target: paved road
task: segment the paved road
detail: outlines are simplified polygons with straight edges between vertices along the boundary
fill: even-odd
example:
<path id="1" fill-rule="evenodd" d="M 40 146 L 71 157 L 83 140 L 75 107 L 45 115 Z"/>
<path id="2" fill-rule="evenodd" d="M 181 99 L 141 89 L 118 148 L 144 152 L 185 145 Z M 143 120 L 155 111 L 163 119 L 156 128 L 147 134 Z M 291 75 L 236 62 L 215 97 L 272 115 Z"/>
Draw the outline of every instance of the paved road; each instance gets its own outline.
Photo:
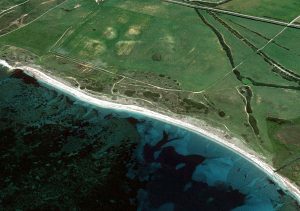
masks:
<path id="1" fill-rule="evenodd" d="M 199 9 L 207 10 L 219 13 L 221 13 L 236 16 L 259 21 L 279 25 L 300 29 L 300 24 L 290 23 L 285 22 L 272 19 L 254 16 L 244 14 L 226 10 L 220 9 L 204 6 L 197 5 L 180 1 L 172 0 L 163 0 L 163 1 L 176 4 L 182 5 L 188 7 Z M 299 19 L 300 21 L 300 16 Z"/>

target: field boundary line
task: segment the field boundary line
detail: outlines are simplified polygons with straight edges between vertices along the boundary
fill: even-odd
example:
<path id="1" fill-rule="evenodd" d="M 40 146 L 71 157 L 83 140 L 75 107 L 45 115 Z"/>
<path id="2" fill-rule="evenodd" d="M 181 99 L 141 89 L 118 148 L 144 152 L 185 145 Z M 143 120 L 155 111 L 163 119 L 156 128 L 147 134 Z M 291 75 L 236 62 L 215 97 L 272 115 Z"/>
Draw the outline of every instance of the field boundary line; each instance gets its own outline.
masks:
<path id="1" fill-rule="evenodd" d="M 44 13 L 39 16 L 33 20 L 26 24 L 16 29 L 2 35 L 0 35 L 0 38 L 4 37 L 23 28 L 31 24 L 41 18 L 45 15 L 58 7 L 62 5 L 69 0 L 66 0 L 61 3 L 51 8 Z"/>
<path id="2" fill-rule="evenodd" d="M 265 44 L 257 50 L 256 51 L 252 53 L 247 57 L 243 60 L 230 71 L 224 75 L 224 76 L 217 80 L 209 86 L 202 91 L 204 91 L 210 88 L 220 81 L 223 80 L 235 70 L 242 65 L 251 57 L 261 51 L 271 43 L 280 35 L 287 29 L 288 29 L 289 25 L 293 24 L 299 17 L 300 19 L 300 15 L 299 15 L 290 22 L 289 22 L 287 26 L 286 26 L 280 31 L 275 35 Z M 277 66 L 276 64 L 275 68 Z M 167 1 L 169 0 L 165 0 Z"/>
<path id="3" fill-rule="evenodd" d="M 203 90 L 197 91 L 185 90 L 175 89 L 171 89 L 162 87 L 136 79 L 126 76 L 125 75 L 113 72 L 101 67 L 82 61 L 81 61 L 76 58 L 69 57 L 62 54 L 56 52 L 52 52 L 53 54 L 54 55 L 70 61 L 76 63 L 85 67 L 87 67 L 114 75 L 121 77 L 123 77 L 132 81 L 147 85 L 147 86 L 161 90 L 168 91 L 176 92 L 191 93 L 198 94 L 203 92 Z"/>
<path id="4" fill-rule="evenodd" d="M 249 15 L 232 11 L 215 8 L 210 7 L 206 6 L 202 6 L 188 3 L 175 0 L 162 0 L 162 1 L 166 2 L 180 5 L 192 8 L 198 9 L 207 10 L 219 13 L 221 13 L 234 16 L 250 19 L 273 24 L 291 27 L 292 28 L 300 29 L 300 24 L 290 24 L 287 22 L 280 21 L 268 18 L 264 18 L 262 17 Z"/>
<path id="5" fill-rule="evenodd" d="M 6 12 L 17 7 L 22 5 L 25 4 L 31 0 L 27 0 L 23 2 L 13 6 L 7 9 L 1 11 L 0 14 L 1 15 Z"/>
<path id="6" fill-rule="evenodd" d="M 71 25 L 70 27 L 68 27 L 60 37 L 50 48 L 49 52 L 53 52 L 51 51 L 56 47 L 57 43 L 58 45 L 59 43 L 65 36 L 70 30 L 72 27 Z"/>

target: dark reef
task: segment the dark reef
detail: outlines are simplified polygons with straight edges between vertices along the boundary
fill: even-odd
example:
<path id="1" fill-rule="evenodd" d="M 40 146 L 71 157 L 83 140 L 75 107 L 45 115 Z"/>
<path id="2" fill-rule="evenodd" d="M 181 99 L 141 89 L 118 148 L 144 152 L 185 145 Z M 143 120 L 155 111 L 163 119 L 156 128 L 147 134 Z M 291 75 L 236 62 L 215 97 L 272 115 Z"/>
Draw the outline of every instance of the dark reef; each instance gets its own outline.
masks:
<path id="1" fill-rule="evenodd" d="M 230 210 L 247 204 L 259 199 L 264 206 L 269 207 L 287 200 L 291 200 L 285 192 L 277 187 L 274 182 L 261 173 L 261 183 L 266 183 L 269 191 L 276 193 L 270 201 L 263 188 L 261 192 L 250 193 L 254 190 L 251 185 L 247 190 L 242 188 L 252 183 L 248 175 L 249 167 L 244 162 L 242 166 L 236 155 L 223 151 L 214 145 L 207 144 L 207 139 L 197 137 L 197 143 L 193 141 L 196 137 L 188 132 L 151 119 L 136 117 L 129 114 L 125 116 L 111 110 L 96 108 L 57 91 L 41 86 L 37 80 L 27 75 L 21 70 L 15 70 L 11 75 L 0 78 L 0 210 L 67 210 L 71 209 L 80 210 L 180 210 Z M 205 109 L 201 104 L 198 109 Z M 222 112 L 219 116 L 226 116 Z M 187 104 L 195 102 L 186 101 Z M 262 187 L 260 183 L 256 187 Z"/>

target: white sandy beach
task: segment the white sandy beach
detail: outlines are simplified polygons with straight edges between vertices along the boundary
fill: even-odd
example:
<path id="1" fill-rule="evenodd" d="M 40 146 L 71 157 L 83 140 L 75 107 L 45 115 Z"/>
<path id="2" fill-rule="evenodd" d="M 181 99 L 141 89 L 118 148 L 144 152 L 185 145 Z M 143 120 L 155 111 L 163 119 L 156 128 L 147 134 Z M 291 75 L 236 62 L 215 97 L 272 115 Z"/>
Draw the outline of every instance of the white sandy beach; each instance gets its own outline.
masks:
<path id="1" fill-rule="evenodd" d="M 179 119 L 152 111 L 151 110 L 134 105 L 127 105 L 110 102 L 96 98 L 82 91 L 67 85 L 49 76 L 37 69 L 31 67 L 25 66 L 12 67 L 5 60 L 0 60 L 0 64 L 10 69 L 20 69 L 24 70 L 27 74 L 32 76 L 37 79 L 37 80 L 54 88 L 62 91 L 80 100 L 94 105 L 103 108 L 113 109 L 121 111 L 131 112 L 142 115 L 171 124 L 208 137 L 213 141 L 237 153 L 241 156 L 248 160 L 259 168 L 268 175 L 282 188 L 289 191 L 297 200 L 300 203 L 300 191 L 298 187 L 286 178 L 282 176 L 275 172 L 273 167 L 265 162 L 258 156 L 250 153 L 234 144 L 231 143 L 219 136 L 210 131 L 204 129 L 200 127 Z"/>

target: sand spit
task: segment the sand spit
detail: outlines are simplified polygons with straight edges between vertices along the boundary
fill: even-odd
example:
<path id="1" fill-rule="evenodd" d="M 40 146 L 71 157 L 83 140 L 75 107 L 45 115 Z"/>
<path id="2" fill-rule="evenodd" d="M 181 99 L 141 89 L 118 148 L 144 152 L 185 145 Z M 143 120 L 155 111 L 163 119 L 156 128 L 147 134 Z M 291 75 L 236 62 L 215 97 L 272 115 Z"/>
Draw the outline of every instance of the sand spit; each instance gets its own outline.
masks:
<path id="1" fill-rule="evenodd" d="M 13 67 L 9 65 L 6 61 L 0 59 L 0 64 L 10 69 L 21 69 L 27 74 L 35 78 L 40 82 L 63 92 L 78 99 L 78 100 L 83 101 L 101 108 L 112 109 L 119 111 L 130 112 L 141 115 L 173 125 L 183 128 L 198 134 L 202 136 L 206 136 L 212 141 L 217 143 L 238 154 L 246 159 L 252 163 L 272 178 L 282 189 L 287 190 L 294 196 L 296 200 L 300 203 L 300 191 L 298 187 L 286 178 L 282 176 L 275 172 L 273 167 L 265 162 L 256 155 L 252 154 L 241 148 L 229 142 L 223 138 L 215 134 L 213 131 L 205 130 L 202 128 L 189 123 L 179 119 L 152 111 L 151 110 L 134 105 L 128 105 L 120 104 L 99 99 L 92 96 L 82 91 L 75 88 L 69 86 L 64 83 L 53 78 L 47 75 L 38 69 L 27 66 L 21 66 Z"/>

